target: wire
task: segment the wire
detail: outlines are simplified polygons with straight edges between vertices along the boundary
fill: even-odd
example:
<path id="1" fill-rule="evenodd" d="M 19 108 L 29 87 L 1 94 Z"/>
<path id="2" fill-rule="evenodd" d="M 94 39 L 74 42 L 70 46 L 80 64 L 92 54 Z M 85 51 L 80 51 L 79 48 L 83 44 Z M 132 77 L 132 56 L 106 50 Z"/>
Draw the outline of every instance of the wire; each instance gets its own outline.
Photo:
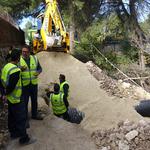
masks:
<path id="1" fill-rule="evenodd" d="M 104 58 L 106 62 L 107 62 L 114 68 L 123 75 L 129 80 L 136 85 L 140 87 L 142 87 L 134 81 L 128 76 L 118 68 L 104 56 L 105 55 L 100 52 L 100 51 L 95 45 L 91 44 L 92 47 Z"/>

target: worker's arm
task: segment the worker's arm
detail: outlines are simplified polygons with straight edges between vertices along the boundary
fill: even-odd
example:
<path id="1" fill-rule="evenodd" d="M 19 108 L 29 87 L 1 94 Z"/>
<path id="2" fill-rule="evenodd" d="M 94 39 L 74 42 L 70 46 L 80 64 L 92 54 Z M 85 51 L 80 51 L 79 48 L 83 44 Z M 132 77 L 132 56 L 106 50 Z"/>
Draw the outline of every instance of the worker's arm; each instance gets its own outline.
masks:
<path id="1" fill-rule="evenodd" d="M 5 94 L 7 95 L 11 93 L 15 88 L 18 81 L 20 77 L 20 71 L 19 71 L 17 72 L 16 72 L 10 75 L 7 87 L 6 88 L 6 93 Z"/>
<path id="2" fill-rule="evenodd" d="M 67 98 L 68 97 L 69 87 L 69 85 L 68 84 L 64 84 L 63 88 L 64 92 L 64 96 L 65 94 Z"/>
<path id="3" fill-rule="evenodd" d="M 38 60 L 37 71 L 39 74 L 42 72 L 42 68 Z"/>
<path id="4" fill-rule="evenodd" d="M 47 90 L 46 94 L 45 94 L 42 96 L 45 101 L 45 102 L 49 107 L 50 101 L 50 95 L 54 92 L 48 91 Z"/>
<path id="5" fill-rule="evenodd" d="M 69 107 L 69 103 L 67 99 L 66 95 L 64 95 L 63 98 L 64 103 L 67 109 Z"/>

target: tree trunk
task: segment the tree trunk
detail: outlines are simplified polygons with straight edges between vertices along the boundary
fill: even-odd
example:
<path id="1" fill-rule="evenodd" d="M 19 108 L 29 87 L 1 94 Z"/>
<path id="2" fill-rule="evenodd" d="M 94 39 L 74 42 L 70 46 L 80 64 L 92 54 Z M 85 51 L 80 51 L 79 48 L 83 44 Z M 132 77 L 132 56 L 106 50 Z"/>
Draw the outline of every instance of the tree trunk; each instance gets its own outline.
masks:
<path id="1" fill-rule="evenodd" d="M 143 49 L 140 49 L 139 52 L 139 64 L 142 71 L 146 70 L 145 69 L 145 60 L 144 62 L 145 59 L 144 58 Z"/>
<path id="2" fill-rule="evenodd" d="M 145 71 L 143 70 L 145 70 L 145 66 L 144 51 L 147 40 L 146 42 L 146 36 L 145 36 L 143 31 L 139 25 L 135 20 L 131 20 L 134 21 L 131 23 L 133 24 L 129 26 L 131 27 L 130 30 L 132 33 L 131 39 L 132 37 L 131 41 L 135 47 L 137 47 L 139 50 L 139 63 L 141 70 Z"/>
<path id="3" fill-rule="evenodd" d="M 75 28 L 73 23 L 71 23 L 70 26 L 70 51 L 72 55 L 74 52 L 74 38 Z"/>
<path id="4" fill-rule="evenodd" d="M 130 0 L 129 3 L 129 7 L 130 13 L 129 13 L 124 5 L 123 1 L 121 0 L 112 0 L 118 4 L 117 8 L 116 6 L 115 8 L 116 12 L 120 20 L 128 33 L 129 39 L 130 37 L 131 44 L 139 49 L 139 64 L 141 68 L 141 70 L 143 70 L 145 69 L 144 54 L 144 49 L 147 42 L 146 40 L 147 38 L 145 34 L 141 28 L 138 22 L 137 17 L 136 7 L 135 2 L 137 1 L 133 0 Z"/>
<path id="5" fill-rule="evenodd" d="M 74 40 L 75 28 L 74 15 L 74 10 L 73 1 L 69 0 L 69 4 L 70 8 L 69 6 L 70 10 L 70 53 L 73 54 L 74 52 Z"/>

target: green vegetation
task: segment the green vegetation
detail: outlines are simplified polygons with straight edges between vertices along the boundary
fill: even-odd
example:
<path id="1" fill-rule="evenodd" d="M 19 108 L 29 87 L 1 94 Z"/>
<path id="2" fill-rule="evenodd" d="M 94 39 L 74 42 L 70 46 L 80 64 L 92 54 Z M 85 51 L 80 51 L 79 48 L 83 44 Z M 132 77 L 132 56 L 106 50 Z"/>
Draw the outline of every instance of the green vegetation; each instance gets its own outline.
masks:
<path id="1" fill-rule="evenodd" d="M 122 66 L 123 65 L 127 65 L 134 62 L 138 61 L 138 51 L 136 47 L 131 46 L 130 42 L 126 39 L 126 35 L 124 30 L 118 18 L 115 14 L 113 14 L 108 18 L 106 20 L 106 18 L 95 21 L 91 26 L 87 28 L 87 30 L 83 33 L 81 37 L 80 44 L 76 43 L 76 50 L 74 55 L 79 59 L 84 62 L 91 60 L 93 61 L 99 66 L 103 69 L 105 69 L 110 72 L 113 68 L 110 64 L 106 62 L 105 58 L 102 57 L 99 52 L 98 53 L 92 45 L 96 46 L 101 53 L 111 62 L 118 67 Z M 115 46 L 119 44 L 119 49 L 114 49 L 114 45 Z"/>
<path id="2" fill-rule="evenodd" d="M 75 45 L 75 50 L 74 55 L 81 60 L 85 62 L 91 60 L 103 68 L 111 70 L 112 68 L 106 64 L 104 58 L 102 58 L 98 52 L 94 49 L 92 45 L 95 45 L 108 59 L 117 66 L 124 65 L 138 61 L 142 70 L 145 65 L 143 59 L 144 52 L 143 51 L 146 45 L 149 41 L 147 36 L 150 32 L 150 16 L 145 22 L 139 23 L 140 17 L 146 13 L 147 15 L 150 11 L 149 7 L 150 5 L 147 0 L 137 1 L 128 1 L 124 4 L 124 0 L 118 0 L 120 1 L 113 0 L 109 2 L 106 0 L 57 0 L 64 21 L 68 31 L 71 33 L 75 34 L 75 36 L 78 41 Z M 3 9 L 9 12 L 16 20 L 20 19 L 24 16 L 28 16 L 33 15 L 36 11 L 38 13 L 39 9 L 39 5 L 41 2 L 45 3 L 45 0 L 1 0 L 0 5 Z M 27 23 L 26 30 L 30 28 L 30 23 Z M 71 41 L 75 41 L 72 38 Z"/>

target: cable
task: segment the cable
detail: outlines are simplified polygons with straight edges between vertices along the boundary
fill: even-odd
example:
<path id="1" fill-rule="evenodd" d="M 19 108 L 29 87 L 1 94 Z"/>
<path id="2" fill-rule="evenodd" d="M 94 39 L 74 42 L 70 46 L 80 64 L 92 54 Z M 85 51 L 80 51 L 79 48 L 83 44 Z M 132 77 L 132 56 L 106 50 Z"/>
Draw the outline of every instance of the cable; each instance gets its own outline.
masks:
<path id="1" fill-rule="evenodd" d="M 100 51 L 99 49 L 98 51 L 98 49 L 95 45 L 91 44 L 92 47 L 104 58 L 106 62 L 107 62 L 113 67 L 119 71 L 117 72 L 119 72 L 123 75 L 129 80 L 136 85 L 140 87 L 142 87 L 134 81 L 128 76 L 118 68 L 104 56 Z"/>

